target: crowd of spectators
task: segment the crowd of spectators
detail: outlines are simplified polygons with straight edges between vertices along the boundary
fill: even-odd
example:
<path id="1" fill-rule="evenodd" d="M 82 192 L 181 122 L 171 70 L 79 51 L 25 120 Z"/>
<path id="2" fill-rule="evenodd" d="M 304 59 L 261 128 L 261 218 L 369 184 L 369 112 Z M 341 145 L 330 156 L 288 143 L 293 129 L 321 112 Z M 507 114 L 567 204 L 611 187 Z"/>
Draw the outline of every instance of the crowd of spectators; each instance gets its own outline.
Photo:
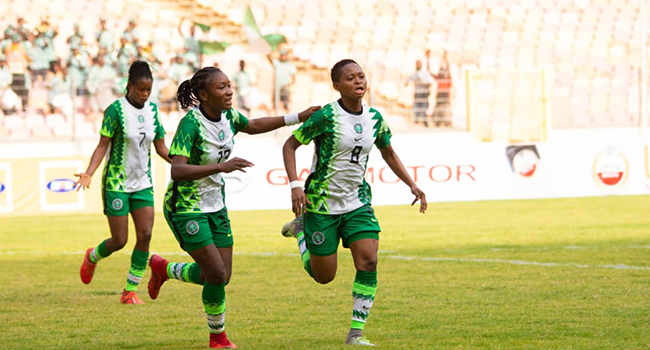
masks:
<path id="1" fill-rule="evenodd" d="M 60 38 L 60 32 L 45 19 L 37 25 L 28 25 L 21 17 L 0 30 L 0 113 L 11 114 L 36 113 L 46 115 L 54 112 L 70 117 L 75 110 L 95 119 L 113 101 L 124 92 L 128 68 L 135 59 L 149 62 L 155 75 L 151 100 L 160 105 L 161 109 L 177 109 L 175 98 L 176 86 L 200 67 L 201 55 L 198 34 L 192 22 L 184 36 L 182 30 L 183 20 L 179 25 L 179 32 L 184 39 L 184 48 L 179 52 L 160 52 L 151 40 L 144 40 L 136 22 L 131 20 L 125 28 L 119 30 L 112 22 L 110 26 L 105 19 L 101 19 L 95 32 L 90 35 L 81 31 L 78 24 L 74 25 L 74 32 L 66 38 Z M 56 45 L 65 45 L 63 49 Z M 56 54 L 63 52 L 67 55 Z"/>

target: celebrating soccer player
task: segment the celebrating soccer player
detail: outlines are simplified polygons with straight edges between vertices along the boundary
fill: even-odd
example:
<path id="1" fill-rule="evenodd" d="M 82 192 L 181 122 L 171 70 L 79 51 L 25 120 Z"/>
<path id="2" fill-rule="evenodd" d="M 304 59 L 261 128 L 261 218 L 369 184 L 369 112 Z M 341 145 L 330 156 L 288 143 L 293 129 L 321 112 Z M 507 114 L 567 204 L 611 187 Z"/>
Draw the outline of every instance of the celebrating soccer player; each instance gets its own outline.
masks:
<path id="1" fill-rule="evenodd" d="M 304 268 L 317 283 L 326 284 L 334 279 L 337 268 L 337 252 L 339 240 L 351 251 L 357 272 L 355 277 L 352 294 L 354 300 L 351 327 L 344 343 L 358 345 L 375 346 L 361 334 L 374 300 L 377 287 L 377 256 L 380 227 L 371 205 L 371 190 L 364 177 L 369 155 L 374 143 L 379 149 L 383 158 L 396 175 L 408 186 L 415 197 L 413 204 L 420 199 L 420 212 L 425 213 L 427 206 L 425 194 L 419 189 L 406 170 L 390 143 L 391 132 L 381 114 L 376 110 L 365 105 L 362 100 L 367 88 L 367 80 L 361 67 L 354 60 L 346 59 L 335 64 L 330 72 L 333 86 L 340 94 L 340 99 L 325 106 L 313 115 L 289 137 L 283 148 L 284 162 L 291 188 L 292 210 L 298 217 L 281 228 L 283 236 L 296 236 Z M 297 177 L 295 153 L 299 146 L 308 144 L 313 140 L 316 146 L 313 167 L 303 189 Z"/>
<path id="2" fill-rule="evenodd" d="M 87 189 L 90 185 L 92 176 L 106 155 L 106 163 L 102 177 L 102 193 L 104 212 L 108 219 L 111 236 L 96 247 L 87 249 L 80 271 L 82 283 L 90 284 L 98 261 L 125 247 L 128 237 L 128 214 L 131 213 L 135 226 L 137 240 L 131 258 L 131 264 L 121 300 L 123 304 L 144 304 L 135 293 L 146 268 L 154 217 L 150 151 L 152 142 L 158 155 L 169 162 L 168 149 L 164 142 L 165 131 L 159 121 L 156 104 L 147 101 L 151 93 L 153 78 L 148 63 L 141 61 L 135 61 L 130 68 L 125 96 L 112 103 L 105 111 L 100 135 L 100 140 L 92 155 L 87 169 L 84 173 L 74 174 L 79 178 L 75 185 L 78 189 Z"/>
<path id="3" fill-rule="evenodd" d="M 165 198 L 164 209 L 165 218 L 181 247 L 194 259 L 195 263 L 172 263 L 155 254 L 150 259 L 152 274 L 148 285 L 150 298 L 156 299 L 163 283 L 170 278 L 203 286 L 202 299 L 209 327 L 211 348 L 237 348 L 228 339 L 225 332 L 225 285 L 229 282 L 232 270 L 233 238 L 224 197 L 225 184 L 221 174 L 244 170 L 254 164 L 246 160 L 236 157 L 229 159 L 234 147 L 233 137 L 240 131 L 250 134 L 258 134 L 268 132 L 286 125 L 293 125 L 305 120 L 320 107 L 311 107 L 298 114 L 294 113 L 283 117 L 268 117 L 249 120 L 232 107 L 233 91 L 228 77 L 219 68 L 207 67 L 200 70 L 190 79 L 183 82 L 178 89 L 178 100 L 183 108 L 193 107 L 180 122 L 170 149 L 172 181 L 168 187 Z"/>

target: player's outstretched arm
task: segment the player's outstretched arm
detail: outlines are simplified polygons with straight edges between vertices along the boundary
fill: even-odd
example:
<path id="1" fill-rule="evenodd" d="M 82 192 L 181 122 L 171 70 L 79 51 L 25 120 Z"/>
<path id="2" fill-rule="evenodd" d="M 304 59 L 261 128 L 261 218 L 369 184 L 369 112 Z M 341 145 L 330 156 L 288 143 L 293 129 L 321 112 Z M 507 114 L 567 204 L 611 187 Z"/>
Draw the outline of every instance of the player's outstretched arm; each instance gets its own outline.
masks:
<path id="1" fill-rule="evenodd" d="M 92 154 L 90 162 L 85 172 L 76 174 L 73 175 L 79 177 L 77 181 L 74 185 L 78 192 L 81 189 L 85 189 L 89 188 L 91 181 L 92 176 L 101 163 L 111 142 L 111 138 L 102 135 L 97 146 Z"/>
<path id="2" fill-rule="evenodd" d="M 321 108 L 320 106 L 312 106 L 297 114 L 297 120 L 295 114 L 281 117 L 267 117 L 250 119 L 248 125 L 242 131 L 249 134 L 256 134 L 265 133 L 287 125 L 297 124 L 299 122 L 304 122 L 310 116 Z M 293 122 L 291 121 L 292 117 L 294 118 Z"/>
<path id="3" fill-rule="evenodd" d="M 422 213 L 426 213 L 427 205 L 426 196 L 424 192 L 418 188 L 416 184 L 410 176 L 404 166 L 402 162 L 390 144 L 389 146 L 379 149 L 383 158 L 391 169 L 401 181 L 402 180 L 410 189 L 415 198 L 411 205 L 414 205 L 419 199 L 420 203 L 419 211 Z"/>
<path id="4" fill-rule="evenodd" d="M 298 180 L 295 156 L 296 149 L 302 145 L 292 134 L 287 140 L 283 146 L 283 159 L 286 172 L 290 183 L 291 189 L 292 210 L 297 217 L 305 212 L 307 203 L 311 204 L 306 195 Z"/>
<path id="5" fill-rule="evenodd" d="M 253 166 L 254 164 L 242 158 L 235 157 L 223 163 L 219 163 L 200 165 L 194 165 L 188 164 L 189 158 L 184 156 L 177 155 L 172 158 L 171 169 L 171 178 L 175 181 L 191 181 L 195 180 L 218 173 L 228 173 L 236 171 L 246 172 L 245 168 Z"/>

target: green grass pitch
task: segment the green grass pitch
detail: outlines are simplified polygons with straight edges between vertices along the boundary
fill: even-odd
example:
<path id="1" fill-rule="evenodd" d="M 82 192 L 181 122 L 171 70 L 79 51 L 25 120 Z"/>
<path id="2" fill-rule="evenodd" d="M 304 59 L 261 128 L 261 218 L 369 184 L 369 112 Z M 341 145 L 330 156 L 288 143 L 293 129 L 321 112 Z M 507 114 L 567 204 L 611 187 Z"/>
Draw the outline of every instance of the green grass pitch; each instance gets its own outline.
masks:
<path id="1" fill-rule="evenodd" d="M 433 203 L 425 216 L 417 213 L 416 207 L 400 206 L 375 208 L 383 230 L 380 241 L 378 292 L 364 334 L 383 349 L 649 349 L 650 341 L 650 196 L 632 196 L 546 200 Z M 100 263 L 90 286 L 81 284 L 78 273 L 84 250 L 108 237 L 108 226 L 102 215 L 64 215 L 40 217 L 5 217 L 0 219 L 0 269 L 3 281 L 0 290 L 0 349 L 207 349 L 208 343 L 207 326 L 201 303 L 201 287 L 172 280 L 165 284 L 158 299 L 152 302 L 145 291 L 150 273 L 147 269 L 138 293 L 147 305 L 131 306 L 118 304 L 135 239 L 132 232 L 126 248 Z M 311 281 L 300 265 L 295 240 L 282 237 L 278 228 L 292 216 L 289 211 L 230 212 L 235 238 L 234 276 L 227 290 L 227 333 L 240 349 L 345 349 L 343 342 L 350 323 L 354 269 L 348 249 L 339 249 L 339 273 L 333 282 L 324 286 Z M 174 261 L 191 261 L 179 248 L 161 215 L 156 216 L 151 249 Z"/>

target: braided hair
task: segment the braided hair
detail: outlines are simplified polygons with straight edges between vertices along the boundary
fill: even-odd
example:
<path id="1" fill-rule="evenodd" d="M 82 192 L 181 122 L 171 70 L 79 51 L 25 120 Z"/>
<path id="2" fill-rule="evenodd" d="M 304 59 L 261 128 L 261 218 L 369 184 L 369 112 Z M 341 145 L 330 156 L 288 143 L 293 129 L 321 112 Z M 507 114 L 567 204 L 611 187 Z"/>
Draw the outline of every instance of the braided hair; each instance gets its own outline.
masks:
<path id="1" fill-rule="evenodd" d="M 338 82 L 340 78 L 342 73 L 341 71 L 346 65 L 351 64 L 353 63 L 358 65 L 358 63 L 351 59 L 343 59 L 335 64 L 332 68 L 331 71 L 331 79 L 333 83 L 334 83 Z"/>
<path id="2" fill-rule="evenodd" d="M 183 109 L 197 106 L 200 102 L 198 96 L 198 92 L 205 89 L 210 77 L 214 74 L 222 72 L 219 68 L 211 67 L 204 67 L 197 72 L 188 80 L 183 81 L 178 88 L 177 98 Z"/>
<path id="3" fill-rule="evenodd" d="M 135 84 L 136 81 L 143 78 L 153 80 L 152 72 L 148 63 L 140 60 L 136 60 L 136 61 L 132 63 L 129 69 L 128 76 L 128 83 L 131 84 Z M 126 91 L 128 95 L 128 84 L 127 85 Z"/>

